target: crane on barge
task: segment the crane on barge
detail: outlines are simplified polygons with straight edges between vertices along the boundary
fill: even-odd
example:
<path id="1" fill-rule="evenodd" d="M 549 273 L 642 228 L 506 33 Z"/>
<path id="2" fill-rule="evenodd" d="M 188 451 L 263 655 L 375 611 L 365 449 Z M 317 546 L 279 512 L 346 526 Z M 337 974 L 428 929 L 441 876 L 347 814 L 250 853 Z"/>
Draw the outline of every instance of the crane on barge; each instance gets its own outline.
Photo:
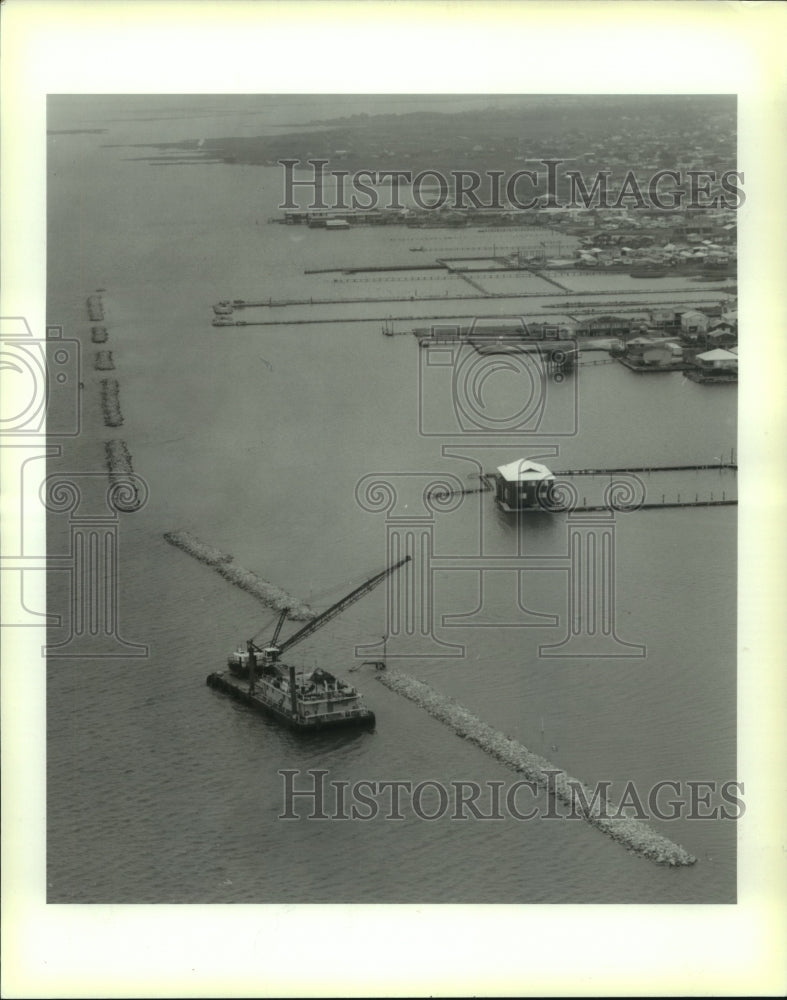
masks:
<path id="1" fill-rule="evenodd" d="M 286 607 L 280 614 L 271 640 L 265 647 L 260 647 L 251 639 L 247 641 L 247 651 L 249 655 L 249 668 L 250 685 L 253 689 L 255 671 L 256 653 L 261 653 L 263 657 L 263 668 L 268 664 L 277 662 L 281 655 L 296 644 L 311 635 L 373 589 L 387 577 L 411 559 L 409 555 L 369 579 L 317 616 L 309 621 L 300 629 L 282 643 L 276 643 L 289 611 Z"/>
<path id="2" fill-rule="evenodd" d="M 245 642 L 246 650 L 240 647 L 227 659 L 231 674 L 215 673 L 208 676 L 207 685 L 223 691 L 254 708 L 267 712 L 300 729 L 313 729 L 331 725 L 374 722 L 374 714 L 364 706 L 360 694 L 350 685 L 340 681 L 322 668 L 316 668 L 308 675 L 297 675 L 294 666 L 284 664 L 280 659 L 285 652 L 321 628 L 370 591 L 412 558 L 408 555 L 367 580 L 280 643 L 279 638 L 290 609 L 281 611 L 270 642 L 260 646 L 253 637 Z"/>

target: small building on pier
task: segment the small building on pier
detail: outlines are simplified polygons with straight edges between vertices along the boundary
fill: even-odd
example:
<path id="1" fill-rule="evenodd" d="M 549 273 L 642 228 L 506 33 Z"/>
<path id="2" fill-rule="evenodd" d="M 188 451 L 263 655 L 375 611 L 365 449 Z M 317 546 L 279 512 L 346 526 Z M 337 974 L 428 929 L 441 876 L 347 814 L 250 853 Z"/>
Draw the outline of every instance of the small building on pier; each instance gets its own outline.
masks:
<path id="1" fill-rule="evenodd" d="M 528 459 L 521 459 L 497 468 L 494 478 L 495 482 L 495 499 L 499 506 L 508 512 L 539 507 L 539 498 L 547 493 L 550 484 L 555 478 L 553 474 L 546 466 Z"/>

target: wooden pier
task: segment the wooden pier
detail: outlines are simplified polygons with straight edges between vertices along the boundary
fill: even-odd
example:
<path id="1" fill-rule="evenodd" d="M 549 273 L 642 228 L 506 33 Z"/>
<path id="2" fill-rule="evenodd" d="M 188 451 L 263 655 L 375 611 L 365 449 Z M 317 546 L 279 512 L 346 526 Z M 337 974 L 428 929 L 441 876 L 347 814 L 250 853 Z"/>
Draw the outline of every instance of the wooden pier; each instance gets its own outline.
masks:
<path id="1" fill-rule="evenodd" d="M 534 513 L 569 514 L 591 512 L 613 512 L 628 513 L 641 510 L 737 506 L 737 464 L 731 461 L 704 464 L 620 467 L 601 469 L 571 469 L 554 472 L 549 489 L 534 505 L 518 508 L 502 507 L 508 512 L 526 514 Z M 486 472 L 478 476 L 479 484 L 457 490 L 435 489 L 430 496 L 437 499 L 491 492 L 495 489 L 495 472 Z M 700 480 L 691 480 L 690 473 L 705 474 Z M 708 480 L 707 473 L 717 473 L 722 482 L 716 483 L 716 476 Z"/>

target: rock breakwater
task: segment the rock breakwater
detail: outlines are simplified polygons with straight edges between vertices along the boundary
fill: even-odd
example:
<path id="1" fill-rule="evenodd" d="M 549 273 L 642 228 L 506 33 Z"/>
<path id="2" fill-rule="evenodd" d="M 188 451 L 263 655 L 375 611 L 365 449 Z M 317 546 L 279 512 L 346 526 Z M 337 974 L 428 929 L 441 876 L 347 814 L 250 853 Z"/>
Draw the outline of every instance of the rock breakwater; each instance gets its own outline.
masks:
<path id="1" fill-rule="evenodd" d="M 593 790 L 523 745 L 491 727 L 458 703 L 434 690 L 428 685 L 406 674 L 387 670 L 377 674 L 378 680 L 390 689 L 416 703 L 463 738 L 473 743 L 491 756 L 520 773 L 553 795 L 557 800 L 573 809 L 589 823 L 626 847 L 631 851 L 659 864 L 674 866 L 694 865 L 697 859 L 686 850 L 655 831 L 644 821 L 616 814 L 619 810 L 613 803 L 595 798 Z M 583 807 L 577 809 L 578 801 Z"/>
<path id="2" fill-rule="evenodd" d="M 96 352 L 94 366 L 96 370 L 114 370 L 115 367 L 111 351 L 105 350 Z"/>
<path id="3" fill-rule="evenodd" d="M 104 311 L 103 302 L 100 295 L 96 294 L 91 294 L 87 300 L 87 308 L 89 319 L 94 322 L 104 320 Z"/>
<path id="4" fill-rule="evenodd" d="M 132 512 L 139 509 L 147 500 L 147 488 L 143 481 L 133 473 L 132 459 L 125 441 L 117 439 L 105 441 L 105 455 L 109 476 L 110 485 L 113 492 L 113 504 L 120 510 L 127 512 Z"/>
<path id="5" fill-rule="evenodd" d="M 101 386 L 102 391 L 101 404 L 105 425 L 113 427 L 120 426 L 124 423 L 119 402 L 119 382 L 115 379 L 101 379 Z"/>
<path id="6" fill-rule="evenodd" d="M 309 620 L 317 614 L 306 604 L 247 569 L 236 564 L 233 556 L 203 541 L 184 529 L 164 533 L 165 540 L 201 562 L 211 567 L 225 579 L 249 593 L 267 606 L 277 611 L 287 610 L 289 618 L 293 620 Z"/>

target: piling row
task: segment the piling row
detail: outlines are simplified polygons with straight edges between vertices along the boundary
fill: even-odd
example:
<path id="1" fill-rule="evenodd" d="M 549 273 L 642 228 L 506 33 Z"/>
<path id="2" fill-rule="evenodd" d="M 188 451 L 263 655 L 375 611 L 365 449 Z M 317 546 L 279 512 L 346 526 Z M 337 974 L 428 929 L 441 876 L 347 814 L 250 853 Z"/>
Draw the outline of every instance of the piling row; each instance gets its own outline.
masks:
<path id="1" fill-rule="evenodd" d="M 667 305 L 664 299 L 654 299 L 650 300 L 639 300 L 635 303 L 625 300 L 614 300 L 597 303 L 582 301 L 565 301 L 545 304 L 546 308 L 563 310 L 569 308 L 578 313 L 593 315 L 606 315 L 610 307 L 622 307 L 636 313 L 646 306 L 663 307 Z M 700 309 L 718 305 L 719 299 L 710 300 L 706 299 L 697 301 L 692 299 L 685 300 L 685 297 L 704 293 L 687 289 L 658 289 L 658 295 L 670 294 L 670 304 L 690 304 L 695 308 Z M 623 293 L 627 295 L 638 295 L 653 294 L 653 289 L 630 289 Z M 586 290 L 584 291 L 574 290 L 571 294 L 575 295 L 579 294 L 597 296 L 616 293 Z M 721 293 L 732 289 L 723 288 L 715 290 Z M 557 297 L 557 293 L 552 293 L 552 297 Z"/>
<path id="2" fill-rule="evenodd" d="M 228 581 L 249 593 L 267 606 L 277 611 L 288 610 L 288 617 L 293 620 L 309 620 L 317 614 L 308 605 L 250 571 L 234 563 L 234 557 L 205 542 L 183 529 L 164 533 L 165 540 L 201 562 L 211 567 Z"/>
<path id="3" fill-rule="evenodd" d="M 467 272 L 457 270 L 450 272 L 460 278 L 483 295 L 486 297 L 492 297 L 492 293 L 482 286 L 479 283 L 469 276 Z"/>
<path id="4" fill-rule="evenodd" d="M 119 382 L 115 379 L 101 379 L 102 396 L 101 403 L 105 425 L 114 427 L 122 425 L 124 421 L 120 410 L 119 399 Z"/>
<path id="5" fill-rule="evenodd" d="M 621 473 L 641 473 L 718 470 L 725 469 L 737 470 L 737 463 L 731 460 L 730 462 L 719 461 L 713 463 L 657 466 L 639 467 L 624 467 L 593 469 L 574 469 L 555 471 L 554 476 L 606 476 Z M 493 477 L 495 473 L 484 473 L 489 477 Z"/>
<path id="6" fill-rule="evenodd" d="M 92 321 L 104 321 L 104 312 L 103 303 L 100 295 L 96 294 L 88 296 L 87 303 L 87 308 L 89 319 Z"/>
<path id="7" fill-rule="evenodd" d="M 533 268 L 529 269 L 532 274 L 553 285 L 564 292 L 570 294 L 574 292 L 573 290 L 547 275 L 544 269 L 537 269 Z"/>
<path id="8" fill-rule="evenodd" d="M 397 295 L 372 296 L 314 297 L 293 299 L 234 300 L 229 308 L 219 308 L 222 303 L 213 306 L 216 316 L 230 316 L 234 310 L 257 308 L 273 308 L 306 305 L 326 305 L 408 301 L 417 297 Z M 517 299 L 534 297 L 565 299 L 566 292 L 537 291 L 491 292 L 484 290 L 483 294 L 475 295 L 462 294 L 420 295 L 416 299 L 423 301 L 475 301 L 481 298 Z M 581 311 L 582 307 L 600 309 L 609 305 L 629 306 L 634 311 L 639 311 L 645 305 L 663 304 L 663 300 L 631 303 L 625 300 L 617 300 L 609 303 L 593 304 L 585 302 L 569 303 L 559 302 L 546 305 L 551 309 L 564 309 L 567 304 Z M 401 281 L 444 280 L 462 276 L 465 272 L 446 272 L 438 275 L 426 277 L 368 278 L 332 279 L 336 283 L 378 282 L 382 280 Z M 661 289 L 658 294 L 687 295 L 705 294 L 687 289 Z M 578 295 L 582 294 L 602 296 L 616 293 L 607 291 L 582 291 L 576 290 L 568 294 Z M 497 268 L 493 273 L 485 274 L 484 280 L 516 273 L 509 270 L 501 271 Z M 644 290 L 631 289 L 618 294 L 652 294 L 652 289 Z M 697 307 L 717 304 L 719 300 L 704 300 L 696 303 Z M 524 273 L 533 273 L 528 268 Z"/>
<path id="9" fill-rule="evenodd" d="M 95 357 L 95 362 L 94 366 L 96 370 L 114 370 L 115 366 L 112 356 L 112 352 L 107 350 L 101 350 L 96 352 Z"/>
<path id="10" fill-rule="evenodd" d="M 674 866 L 693 865 L 697 859 L 682 847 L 659 834 L 643 821 L 628 817 L 612 818 L 620 810 L 612 803 L 600 800 L 588 786 L 571 777 L 544 758 L 531 752 L 522 744 L 495 730 L 459 704 L 412 677 L 395 671 L 384 671 L 375 675 L 386 687 L 416 703 L 463 738 L 473 743 L 490 755 L 548 791 L 559 801 L 568 806 L 588 822 L 635 853 L 659 864 Z M 585 802 L 578 801 L 578 793 L 584 794 Z"/>
<path id="11" fill-rule="evenodd" d="M 443 501 L 455 496 L 462 496 L 488 492 L 492 490 L 493 486 L 489 482 L 485 482 L 485 484 L 478 487 L 463 488 L 456 490 L 451 490 L 443 488 L 437 488 L 428 494 L 427 498 L 439 501 Z"/>

